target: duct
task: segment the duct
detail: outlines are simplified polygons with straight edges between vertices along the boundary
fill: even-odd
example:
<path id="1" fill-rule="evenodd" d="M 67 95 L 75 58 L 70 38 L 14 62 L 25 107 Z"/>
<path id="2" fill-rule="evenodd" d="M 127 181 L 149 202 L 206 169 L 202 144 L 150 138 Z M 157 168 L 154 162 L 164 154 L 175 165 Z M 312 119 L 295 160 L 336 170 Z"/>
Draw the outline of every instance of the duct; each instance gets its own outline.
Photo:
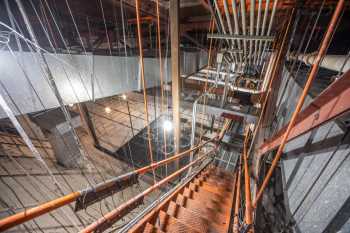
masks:
<path id="1" fill-rule="evenodd" d="M 348 55 L 325 55 L 323 58 L 322 62 L 320 63 L 320 67 L 334 71 L 343 73 L 349 70 L 350 68 L 350 60 Z M 290 60 L 297 60 L 305 63 L 305 64 L 310 66 L 314 64 L 316 58 L 316 54 L 312 53 L 310 54 L 298 54 L 300 55 L 291 54 L 289 57 Z"/>
<path id="2" fill-rule="evenodd" d="M 273 41 L 274 39 L 274 37 L 273 36 L 269 36 L 249 35 L 236 35 L 218 34 L 214 34 L 208 33 L 207 36 L 207 38 L 220 39 L 229 39 L 233 40 L 254 41 L 260 41 L 258 40 L 265 41 Z M 250 53 L 251 55 L 251 52 Z"/>
<path id="3" fill-rule="evenodd" d="M 221 86 L 225 86 L 225 82 L 223 81 L 218 80 L 218 81 L 210 79 L 206 79 L 205 77 L 201 77 L 193 75 L 190 76 L 186 78 L 193 80 L 205 82 L 216 84 Z M 230 86 L 234 91 L 238 91 L 253 94 L 259 94 L 263 92 L 259 90 L 254 90 L 246 88 L 239 87 L 231 85 Z"/>
<path id="4" fill-rule="evenodd" d="M 92 99 L 92 90 L 94 85 L 94 96 L 96 99 L 121 94 L 127 92 L 140 90 L 140 84 L 138 70 L 138 57 L 126 57 L 91 55 L 77 55 L 44 53 L 47 62 L 64 103 L 66 104 L 89 101 Z M 59 107 L 58 101 L 42 73 L 41 66 L 37 61 L 37 54 L 29 52 L 14 52 L 15 57 L 8 51 L 0 51 L 0 72 L 1 80 L 11 96 L 15 99 L 21 114 L 30 113 Z M 158 59 L 154 58 L 144 58 L 145 65 L 146 87 L 152 87 L 160 85 Z M 183 68 L 182 73 L 196 72 L 204 62 L 207 56 L 200 55 L 194 56 L 196 53 L 182 52 L 182 59 L 188 64 Z M 164 64 L 164 71 L 165 77 L 170 77 L 170 59 L 168 59 L 168 64 Z M 1 110 L 0 118 L 6 117 L 5 113 Z M 35 93 L 36 91 L 44 106 L 43 107 Z M 91 82 L 91 74 L 94 74 L 94 83 Z M 27 80 L 26 75 L 33 85 L 33 88 Z M 20 113 L 14 110 L 15 116 Z M 10 104 L 11 110 L 16 108 Z M 93 66 L 91 61 L 93 59 Z"/>
<path id="5" fill-rule="evenodd" d="M 217 74 L 217 71 L 215 70 L 205 68 L 203 69 L 202 69 L 198 72 L 202 72 L 212 74 Z M 237 77 L 240 75 L 236 73 L 231 73 L 230 75 L 229 73 L 230 77 Z M 229 75 L 226 73 L 228 72 L 220 71 L 219 74 L 222 75 L 226 75 L 224 76 Z"/>

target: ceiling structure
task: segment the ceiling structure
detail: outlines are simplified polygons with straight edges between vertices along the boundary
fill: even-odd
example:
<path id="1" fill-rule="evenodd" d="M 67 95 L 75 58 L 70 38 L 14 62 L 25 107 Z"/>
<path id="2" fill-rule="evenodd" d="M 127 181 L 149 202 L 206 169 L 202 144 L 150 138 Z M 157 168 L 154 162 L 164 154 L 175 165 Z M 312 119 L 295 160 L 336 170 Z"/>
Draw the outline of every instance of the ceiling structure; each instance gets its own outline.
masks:
<path id="1" fill-rule="evenodd" d="M 17 232 L 224 232 L 267 232 L 271 233 L 312 232 L 346 232 L 350 229 L 348 169 L 349 165 L 349 84 L 350 2 L 342 0 L 92 0 L 2 0 L 0 6 L 0 191 L 0 226 L 0 231 Z"/>

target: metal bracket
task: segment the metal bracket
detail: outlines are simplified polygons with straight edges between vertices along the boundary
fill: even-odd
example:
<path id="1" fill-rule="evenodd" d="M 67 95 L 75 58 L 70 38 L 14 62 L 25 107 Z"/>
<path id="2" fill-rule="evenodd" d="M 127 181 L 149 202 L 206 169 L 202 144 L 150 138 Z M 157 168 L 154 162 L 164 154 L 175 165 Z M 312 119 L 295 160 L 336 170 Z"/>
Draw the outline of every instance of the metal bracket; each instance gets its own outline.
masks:
<path id="1" fill-rule="evenodd" d="M 81 196 L 77 199 L 75 207 L 75 211 L 79 211 L 80 210 L 85 209 L 89 206 L 103 199 L 127 188 L 137 183 L 138 183 L 138 174 L 131 174 L 126 177 L 119 177 L 116 179 L 98 186 L 84 190 L 82 192 Z"/>

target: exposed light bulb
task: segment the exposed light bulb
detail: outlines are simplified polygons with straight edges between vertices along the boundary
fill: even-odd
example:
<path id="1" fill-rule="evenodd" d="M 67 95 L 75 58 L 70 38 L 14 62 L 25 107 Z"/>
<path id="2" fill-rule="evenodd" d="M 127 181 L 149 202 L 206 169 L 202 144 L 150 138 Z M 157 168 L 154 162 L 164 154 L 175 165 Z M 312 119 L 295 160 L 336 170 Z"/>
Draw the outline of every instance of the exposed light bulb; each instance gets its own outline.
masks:
<path id="1" fill-rule="evenodd" d="M 166 119 L 163 123 L 163 128 L 164 130 L 169 132 L 170 131 L 173 129 L 173 126 L 171 121 L 167 120 Z"/>
<path id="2" fill-rule="evenodd" d="M 105 111 L 107 114 L 111 113 L 111 108 L 109 107 L 105 107 Z"/>
<path id="3" fill-rule="evenodd" d="M 125 100 L 127 99 L 127 96 L 124 94 L 122 94 L 122 99 Z"/>

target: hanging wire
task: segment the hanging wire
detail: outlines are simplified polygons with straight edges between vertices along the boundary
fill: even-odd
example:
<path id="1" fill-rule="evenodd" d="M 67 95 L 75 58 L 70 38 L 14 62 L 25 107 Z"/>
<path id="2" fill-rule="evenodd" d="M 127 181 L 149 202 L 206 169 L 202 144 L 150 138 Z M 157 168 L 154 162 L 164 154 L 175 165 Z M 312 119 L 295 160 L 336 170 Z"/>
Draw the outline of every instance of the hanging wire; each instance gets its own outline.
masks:
<path id="1" fill-rule="evenodd" d="M 317 25 L 322 11 L 324 7 L 325 1 L 326 0 L 323 0 L 318 12 L 314 23 L 308 38 L 308 40 L 304 49 L 302 53 L 305 54 L 309 47 L 310 43 L 312 39 Z M 283 97 L 286 92 L 288 85 L 291 79 L 293 70 L 296 63 L 296 61 L 293 61 L 293 62 L 290 74 L 284 87 L 282 93 L 283 93 L 279 100 L 279 101 L 276 108 L 277 109 L 277 113 L 273 115 L 275 115 L 277 116 L 280 111 L 281 106 Z M 308 23 L 307 28 L 305 31 L 299 47 L 297 51 L 297 54 L 300 54 L 300 50 L 302 49 L 304 41 L 304 35 L 306 35 L 306 34 L 308 30 L 307 30 L 311 21 L 311 19 Z M 294 75 L 294 77 L 297 77 L 298 75 L 302 64 L 299 62 L 297 69 Z"/>
<path id="2" fill-rule="evenodd" d="M 141 78 L 143 90 L 144 104 L 144 109 L 146 116 L 146 123 L 148 139 L 148 149 L 150 158 L 150 162 L 153 163 L 153 155 L 152 146 L 151 135 L 152 137 L 151 130 L 149 121 L 148 110 L 148 106 L 146 86 L 145 76 L 144 72 L 143 53 L 142 39 L 140 17 L 139 8 L 139 4 L 140 4 L 139 0 L 136 0 L 135 8 L 136 12 L 137 20 L 137 32 L 138 36 L 139 56 L 139 63 L 141 71 Z M 154 185 L 156 182 L 155 171 L 156 170 L 152 169 Z"/>
<path id="3" fill-rule="evenodd" d="M 27 42 L 28 42 L 28 41 L 27 40 Z"/>

